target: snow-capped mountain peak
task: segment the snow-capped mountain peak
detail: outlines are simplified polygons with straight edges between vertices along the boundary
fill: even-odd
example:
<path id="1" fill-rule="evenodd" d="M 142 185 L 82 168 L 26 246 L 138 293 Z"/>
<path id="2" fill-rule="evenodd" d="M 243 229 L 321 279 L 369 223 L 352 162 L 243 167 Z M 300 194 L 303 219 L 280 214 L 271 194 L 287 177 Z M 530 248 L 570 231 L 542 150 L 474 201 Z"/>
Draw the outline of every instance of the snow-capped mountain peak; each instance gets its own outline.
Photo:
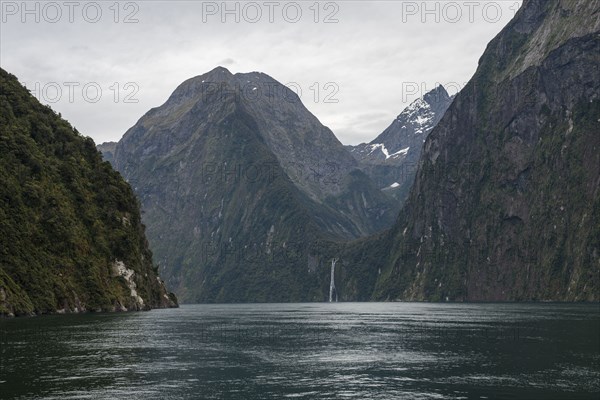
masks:
<path id="1" fill-rule="evenodd" d="M 409 175 L 413 173 L 414 168 L 403 168 L 407 165 L 416 165 L 420 156 L 423 145 L 428 135 L 442 117 L 452 100 L 442 85 L 440 85 L 431 91 L 410 103 L 394 120 L 389 127 L 370 143 L 364 143 L 357 146 L 347 146 L 351 153 L 360 163 L 364 172 L 371 176 L 382 189 L 406 189 L 405 185 L 410 185 L 412 179 Z M 399 185 L 391 187 L 395 183 Z"/>

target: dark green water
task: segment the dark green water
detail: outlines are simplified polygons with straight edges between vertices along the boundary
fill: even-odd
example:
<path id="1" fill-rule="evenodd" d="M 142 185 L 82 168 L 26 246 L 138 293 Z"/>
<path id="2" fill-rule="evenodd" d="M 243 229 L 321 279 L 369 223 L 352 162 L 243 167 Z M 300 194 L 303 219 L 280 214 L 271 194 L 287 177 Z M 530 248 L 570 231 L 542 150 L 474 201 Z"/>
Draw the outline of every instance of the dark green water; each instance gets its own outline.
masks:
<path id="1" fill-rule="evenodd" d="M 0 399 L 412 399 L 453 399 L 490 398 L 555 399 L 600 398 L 600 305 L 527 304 L 337 303 L 320 304 L 188 305 L 179 309 L 120 314 L 51 316 L 0 321 Z"/>

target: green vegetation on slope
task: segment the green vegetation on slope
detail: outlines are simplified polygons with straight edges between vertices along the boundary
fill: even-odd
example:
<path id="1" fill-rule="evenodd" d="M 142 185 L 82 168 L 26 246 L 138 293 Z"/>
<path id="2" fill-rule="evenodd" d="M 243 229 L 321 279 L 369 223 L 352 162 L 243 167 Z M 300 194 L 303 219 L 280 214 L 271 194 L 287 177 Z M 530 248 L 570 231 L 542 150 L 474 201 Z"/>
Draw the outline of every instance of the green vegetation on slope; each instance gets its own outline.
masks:
<path id="1" fill-rule="evenodd" d="M 174 297 L 167 294 L 157 275 L 157 270 L 152 264 L 152 255 L 147 246 L 137 201 L 130 187 L 108 163 L 103 161 L 92 139 L 83 137 L 67 122 L 49 108 L 40 104 L 18 81 L 16 77 L 0 69 L 0 314 L 17 314 L 46 313 L 64 309 L 68 311 L 136 309 L 174 305 Z M 135 273 L 132 278 L 137 294 L 143 301 L 132 295 L 132 283 L 128 282 L 126 274 L 120 273 L 115 264 L 118 260 Z"/>

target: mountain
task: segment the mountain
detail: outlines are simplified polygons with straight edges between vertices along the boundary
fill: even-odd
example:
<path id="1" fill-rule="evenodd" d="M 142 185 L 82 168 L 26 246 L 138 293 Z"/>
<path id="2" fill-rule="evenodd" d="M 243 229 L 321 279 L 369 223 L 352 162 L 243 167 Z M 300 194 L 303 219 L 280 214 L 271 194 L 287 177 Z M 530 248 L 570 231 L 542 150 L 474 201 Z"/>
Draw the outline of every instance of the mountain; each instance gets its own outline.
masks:
<path id="1" fill-rule="evenodd" d="M 96 146 L 98 150 L 102 153 L 104 160 L 107 161 L 112 164 L 114 157 L 115 149 L 116 151 L 117 142 L 106 142 Z"/>
<path id="2" fill-rule="evenodd" d="M 600 73 L 600 2 L 527 0 L 510 23 L 489 43 L 470 82 L 456 97 L 441 120 L 426 139 L 416 178 L 407 201 L 394 227 L 384 234 L 355 243 L 345 255 L 342 273 L 375 282 L 371 298 L 381 300 L 520 301 L 525 300 L 600 301 Z M 344 285 L 339 283 L 342 298 Z"/>
<path id="3" fill-rule="evenodd" d="M 131 184 L 141 200 L 150 243 L 163 268 L 162 273 L 183 301 L 279 301 L 322 300 L 320 261 L 310 255 L 308 249 L 324 240 L 338 240 L 356 238 L 389 228 L 395 220 L 399 207 L 397 201 L 379 190 L 358 167 L 358 163 L 346 150 L 329 129 L 325 127 L 304 107 L 296 94 L 267 75 L 258 72 L 233 74 L 223 67 L 183 82 L 162 106 L 149 110 L 120 140 L 114 152 L 113 164 Z"/>
<path id="4" fill-rule="evenodd" d="M 153 264 L 141 221 L 138 203 L 129 185 L 102 158 L 91 139 L 83 137 L 50 108 L 42 105 L 19 83 L 16 77 L 0 68 L 0 315 L 27 315 L 43 313 L 97 311 L 122 311 L 177 306 L 175 296 L 167 292 Z"/>
<path id="5" fill-rule="evenodd" d="M 369 143 L 363 143 L 356 146 L 345 146 L 360 164 L 362 169 L 375 183 L 379 187 L 403 202 L 404 202 L 413 183 L 417 165 L 425 140 L 430 132 L 443 116 L 453 99 L 441 84 L 413 102 L 375 139 Z"/>

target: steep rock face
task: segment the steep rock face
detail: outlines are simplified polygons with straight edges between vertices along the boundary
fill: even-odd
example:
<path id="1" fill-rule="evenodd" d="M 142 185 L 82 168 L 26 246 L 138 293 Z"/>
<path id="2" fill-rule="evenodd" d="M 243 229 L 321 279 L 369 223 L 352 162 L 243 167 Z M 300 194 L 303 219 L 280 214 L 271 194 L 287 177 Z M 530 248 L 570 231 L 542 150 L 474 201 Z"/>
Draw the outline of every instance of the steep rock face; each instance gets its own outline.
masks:
<path id="1" fill-rule="evenodd" d="M 393 121 L 391 125 L 376 138 L 368 144 L 364 143 L 356 146 L 346 146 L 353 156 L 360 164 L 361 169 L 373 180 L 378 187 L 392 195 L 403 203 L 406 198 L 413 183 L 424 142 L 430 132 L 443 116 L 453 99 L 447 92 L 443 86 L 440 85 L 412 103 Z"/>
<path id="2" fill-rule="evenodd" d="M 319 261 L 307 250 L 320 240 L 358 237 L 391 226 L 398 208 L 396 202 L 376 188 L 330 131 L 304 108 L 296 94 L 264 74 L 256 73 L 233 75 L 223 67 L 184 82 L 175 90 L 165 104 L 148 112 L 124 136 L 116 147 L 113 163 L 131 184 L 141 199 L 150 241 L 168 282 L 184 301 L 281 301 L 321 299 Z"/>
<path id="3" fill-rule="evenodd" d="M 478 300 L 600 300 L 600 75 L 597 70 L 600 63 L 600 3 L 594 2 L 528 0 L 500 34 L 490 42 L 471 81 L 458 95 L 440 122 L 427 139 L 416 180 L 405 208 L 387 238 L 389 245 L 382 260 L 374 263 L 374 269 L 381 269 L 373 298 L 378 299 Z"/>
<path id="4" fill-rule="evenodd" d="M 91 139 L 83 137 L 49 108 L 41 105 L 15 78 L 0 68 L 0 315 L 17 315 L 37 313 L 133 310 L 177 306 L 176 298 L 167 292 L 159 277 L 146 241 L 137 201 L 129 185 L 102 158 Z"/>

